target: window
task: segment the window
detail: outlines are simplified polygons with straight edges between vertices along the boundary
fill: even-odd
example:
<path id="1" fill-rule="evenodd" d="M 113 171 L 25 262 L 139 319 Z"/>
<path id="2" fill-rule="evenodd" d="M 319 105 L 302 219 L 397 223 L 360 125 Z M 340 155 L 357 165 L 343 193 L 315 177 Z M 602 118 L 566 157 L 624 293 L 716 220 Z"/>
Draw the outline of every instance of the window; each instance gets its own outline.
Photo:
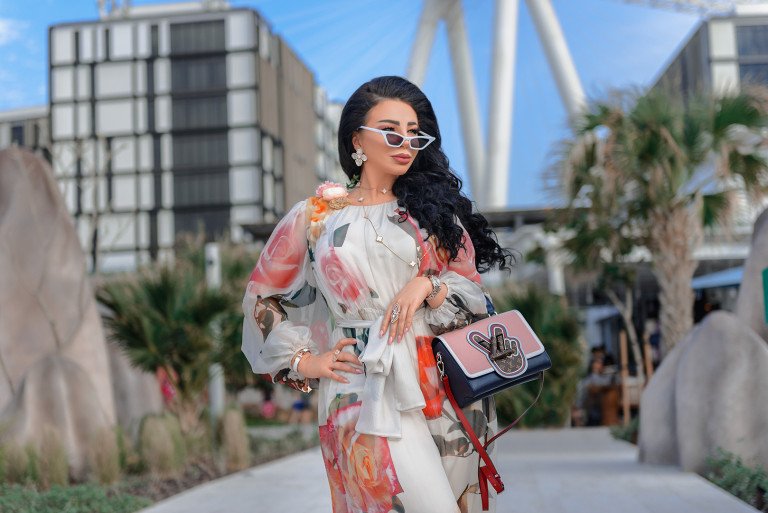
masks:
<path id="1" fill-rule="evenodd" d="M 150 34 L 151 44 L 151 56 L 156 57 L 159 55 L 159 42 L 158 25 L 152 25 Z"/>
<path id="2" fill-rule="evenodd" d="M 173 135 L 173 160 L 175 168 L 203 168 L 215 166 L 228 167 L 228 138 L 226 132 L 218 133 L 184 134 Z"/>
<path id="3" fill-rule="evenodd" d="M 177 99 L 173 99 L 173 129 L 185 129 L 211 127 L 226 127 L 227 123 L 227 103 L 225 95 L 212 97 Z"/>
<path id="4" fill-rule="evenodd" d="M 207 241 L 212 241 L 215 237 L 220 236 L 229 229 L 230 212 L 228 207 L 223 208 L 188 211 L 176 211 L 174 221 L 176 234 L 187 232 L 197 233 L 198 227 L 201 223 L 204 227 Z"/>
<path id="5" fill-rule="evenodd" d="M 755 64 L 740 64 L 739 67 L 740 79 L 743 84 L 757 84 L 768 85 L 768 63 L 757 63 Z"/>
<path id="6" fill-rule="evenodd" d="M 226 89 L 226 61 L 224 57 L 207 57 L 209 58 L 189 59 L 174 59 L 172 62 L 172 89 L 174 93 L 215 91 Z"/>
<path id="7" fill-rule="evenodd" d="M 171 25 L 171 52 L 174 54 L 184 54 L 199 53 L 225 50 L 225 32 L 223 19 L 214 21 L 209 21 L 189 23 L 181 23 Z"/>
<path id="8" fill-rule="evenodd" d="M 223 172 L 206 172 L 202 173 L 174 174 L 174 199 L 176 207 L 187 207 L 207 205 L 229 205 L 229 174 L 227 170 Z"/>
<path id="9" fill-rule="evenodd" d="M 748 25 L 746 26 L 737 26 L 736 29 L 738 52 L 739 56 L 747 56 L 768 55 L 768 26 L 764 25 Z"/>
<path id="10" fill-rule="evenodd" d="M 11 127 L 11 141 L 19 146 L 24 146 L 24 129 L 23 125 L 15 125 Z"/>

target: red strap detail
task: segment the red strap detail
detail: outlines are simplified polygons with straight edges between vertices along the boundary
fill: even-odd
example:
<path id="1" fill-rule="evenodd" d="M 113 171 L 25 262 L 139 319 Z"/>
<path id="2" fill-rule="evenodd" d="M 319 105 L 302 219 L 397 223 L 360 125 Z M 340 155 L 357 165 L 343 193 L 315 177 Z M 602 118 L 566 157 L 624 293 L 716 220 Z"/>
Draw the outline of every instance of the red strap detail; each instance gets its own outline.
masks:
<path id="1" fill-rule="evenodd" d="M 516 425 L 517 423 L 537 401 L 540 397 L 543 386 L 543 381 L 544 373 L 540 372 L 540 386 L 537 396 L 531 404 L 517 419 L 494 436 L 483 445 L 472 428 L 462 409 L 458 405 L 450 388 L 447 376 L 443 375 L 442 378 L 446 394 L 466 432 L 471 441 L 485 465 L 481 467 L 478 462 L 478 471 L 479 485 L 482 503 L 482 510 L 486 512 L 489 508 L 488 483 L 489 481 L 497 493 L 504 492 L 504 485 L 499 474 L 492 461 L 487 453 L 486 448 L 497 438 Z"/>

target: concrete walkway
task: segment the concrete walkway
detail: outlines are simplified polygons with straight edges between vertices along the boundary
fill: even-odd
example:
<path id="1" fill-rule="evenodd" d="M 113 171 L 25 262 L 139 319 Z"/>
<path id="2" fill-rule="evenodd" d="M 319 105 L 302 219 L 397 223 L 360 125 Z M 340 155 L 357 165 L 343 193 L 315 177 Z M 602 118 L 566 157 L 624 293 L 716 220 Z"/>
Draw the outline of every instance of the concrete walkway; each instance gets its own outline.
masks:
<path id="1" fill-rule="evenodd" d="M 638 464 L 636 446 L 613 439 L 606 428 L 584 429 L 519 431 L 508 433 L 499 440 L 499 449 L 494 460 L 507 488 L 498 498 L 497 513 L 757 513 L 754 509 L 695 474 L 682 472 L 675 468 Z M 330 494 L 319 447 L 211 482 L 168 499 L 142 511 L 143 513 L 330 513 Z"/>

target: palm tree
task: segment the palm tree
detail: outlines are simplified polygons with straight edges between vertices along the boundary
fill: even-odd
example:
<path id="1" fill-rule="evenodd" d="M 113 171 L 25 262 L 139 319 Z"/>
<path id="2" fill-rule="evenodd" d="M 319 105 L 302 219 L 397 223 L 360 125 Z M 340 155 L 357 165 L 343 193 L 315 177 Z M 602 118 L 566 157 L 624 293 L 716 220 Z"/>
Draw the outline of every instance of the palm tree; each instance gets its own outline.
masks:
<path id="1" fill-rule="evenodd" d="M 123 349 L 133 364 L 145 371 L 154 373 L 162 367 L 173 380 L 177 394 L 170 407 L 177 413 L 185 433 L 197 430 L 203 406 L 202 395 L 207 383 L 209 366 L 216 356 L 213 338 L 210 330 L 211 322 L 231 308 L 231 303 L 225 295 L 206 288 L 205 282 L 180 261 L 173 268 L 166 266 L 145 270 L 133 277 L 108 281 L 97 290 L 97 299 L 107 310 L 104 316 L 105 325 L 109 328 L 111 339 Z"/>
<path id="2" fill-rule="evenodd" d="M 594 224 L 584 223 L 583 227 L 599 230 L 613 227 L 615 231 L 597 242 L 622 256 L 619 245 L 643 245 L 651 253 L 653 270 L 660 287 L 661 327 L 664 354 L 668 352 L 692 326 L 693 294 L 690 283 L 697 265 L 692 254 L 702 240 L 706 223 L 728 223 L 733 193 L 742 188 L 754 197 L 765 195 L 768 184 L 768 165 L 762 145 L 767 121 L 764 89 L 751 89 L 722 96 L 702 95 L 689 98 L 686 104 L 660 90 L 654 90 L 644 95 L 620 94 L 615 101 L 596 102 L 575 124 L 574 137 L 565 144 L 566 149 L 558 163 L 558 182 L 571 206 L 580 204 L 599 221 Z M 595 233 L 585 230 L 588 241 Z"/>

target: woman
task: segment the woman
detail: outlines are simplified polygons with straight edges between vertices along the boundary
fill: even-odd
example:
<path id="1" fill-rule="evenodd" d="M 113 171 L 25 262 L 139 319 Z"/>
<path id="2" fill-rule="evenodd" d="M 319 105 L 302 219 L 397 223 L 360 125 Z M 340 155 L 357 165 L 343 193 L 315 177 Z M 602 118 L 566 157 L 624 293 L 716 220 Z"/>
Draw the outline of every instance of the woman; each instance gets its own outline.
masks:
<path id="1" fill-rule="evenodd" d="M 497 265 L 505 270 L 508 253 L 499 246 L 483 215 L 471 212 L 471 201 L 460 193 L 462 181 L 450 171 L 432 106 L 419 87 L 400 77 L 384 76 L 368 81 L 355 91 L 342 110 L 339 129 L 339 157 L 344 172 L 353 181 L 345 187 L 327 182 L 311 198 L 296 203 L 278 223 L 253 270 L 243 303 L 245 317 L 243 349 L 256 373 L 269 373 L 274 381 L 305 391 L 317 388 L 320 441 L 331 490 L 334 513 L 405 511 L 409 513 L 479 512 L 478 457 L 444 393 L 431 348 L 432 337 L 488 315 L 490 302 L 478 273 Z M 479 437 L 491 436 L 498 430 L 493 400 L 484 400 L 464 408 Z M 495 498 L 492 494 L 490 508 L 495 511 Z"/>

